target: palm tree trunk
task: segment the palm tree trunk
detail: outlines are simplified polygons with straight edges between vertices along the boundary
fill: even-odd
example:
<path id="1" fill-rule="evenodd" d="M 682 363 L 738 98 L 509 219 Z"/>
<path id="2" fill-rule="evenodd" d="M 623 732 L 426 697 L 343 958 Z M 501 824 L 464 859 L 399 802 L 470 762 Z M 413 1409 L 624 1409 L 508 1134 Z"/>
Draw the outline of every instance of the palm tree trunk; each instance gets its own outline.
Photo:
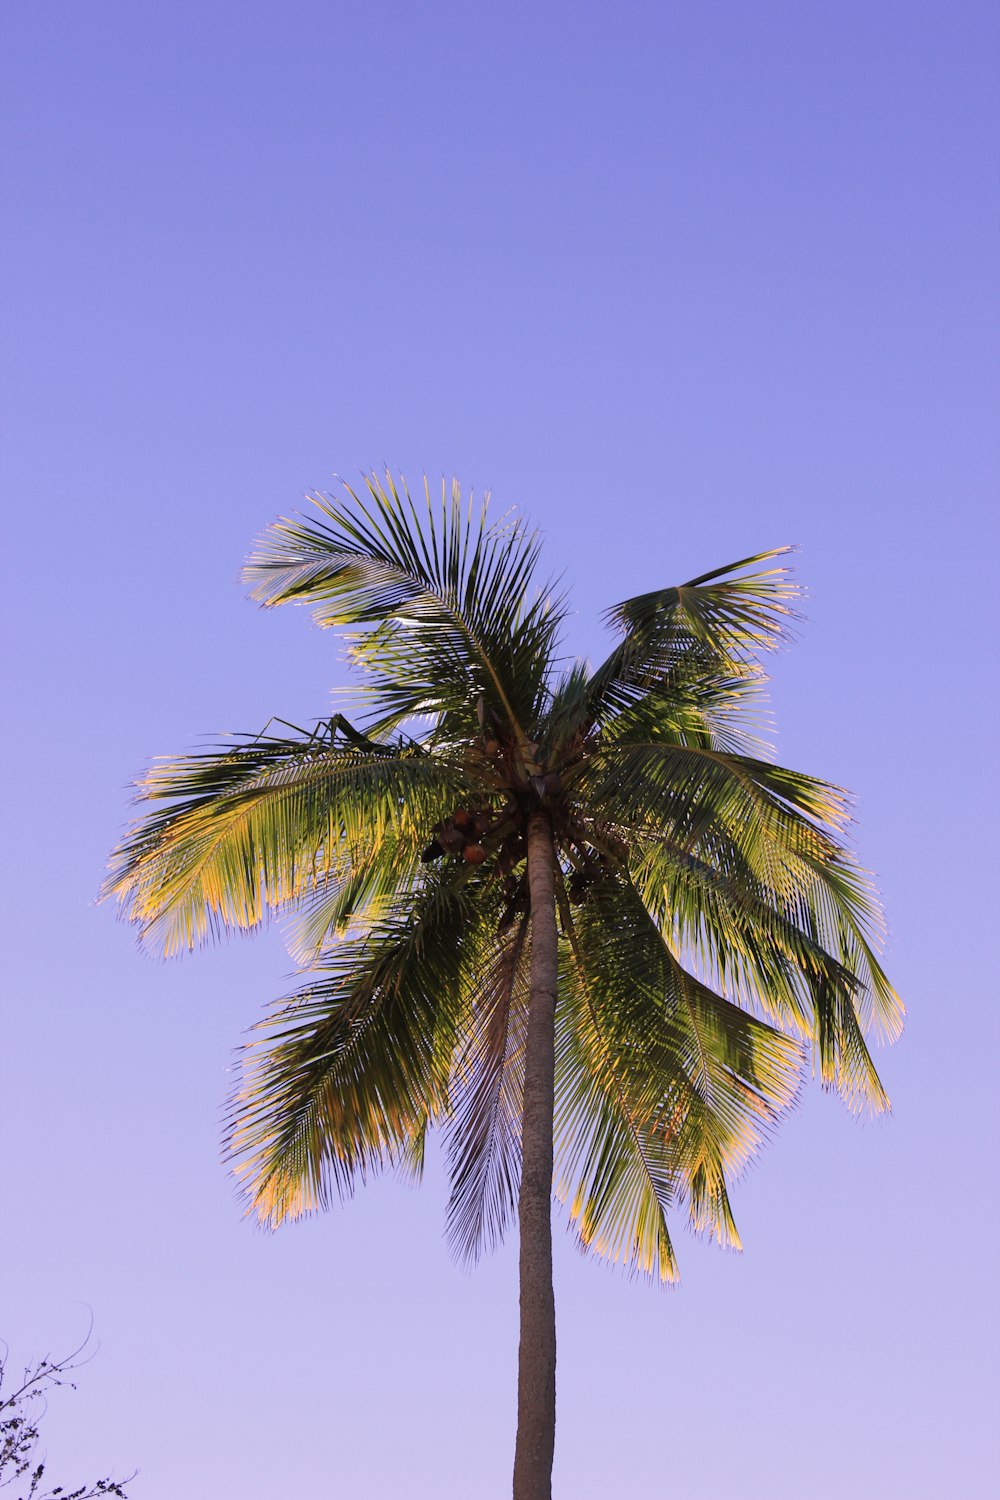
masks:
<path id="1" fill-rule="evenodd" d="M 555 901 L 555 859 L 551 825 L 545 812 L 534 812 L 527 827 L 528 871 L 531 907 L 531 991 L 527 1029 L 522 1128 L 522 1164 L 519 1203 L 520 1326 L 517 1430 L 513 1482 L 513 1500 L 551 1500 L 551 1476 L 555 1431 L 555 1315 L 552 1270 L 551 1198 L 553 1169 L 554 1035 L 558 952 Z"/>

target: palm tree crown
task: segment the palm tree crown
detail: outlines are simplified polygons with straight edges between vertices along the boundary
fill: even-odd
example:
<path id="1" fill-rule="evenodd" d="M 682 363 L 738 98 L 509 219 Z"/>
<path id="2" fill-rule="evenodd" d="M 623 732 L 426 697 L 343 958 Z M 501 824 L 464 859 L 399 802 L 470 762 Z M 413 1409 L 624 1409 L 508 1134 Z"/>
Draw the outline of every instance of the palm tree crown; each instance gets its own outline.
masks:
<path id="1" fill-rule="evenodd" d="M 664 1281 L 677 1275 L 668 1219 L 681 1206 L 695 1227 L 738 1245 L 728 1186 L 792 1103 L 809 1064 L 856 1109 L 887 1107 L 865 1037 L 894 1038 L 903 1012 L 878 962 L 880 915 L 872 884 L 844 842 L 849 800 L 836 786 L 773 764 L 753 732 L 763 679 L 760 657 L 779 643 L 793 618 L 795 590 L 776 550 L 617 605 L 606 613 L 618 643 L 596 671 L 559 654 L 565 603 L 537 586 L 538 538 L 511 516 L 494 522 L 462 500 L 457 486 L 419 504 L 389 476 L 339 500 L 315 497 L 312 515 L 272 525 L 245 571 L 261 604 L 308 603 L 321 626 L 346 629 L 350 658 L 364 672 L 359 725 L 338 714 L 307 731 L 290 727 L 156 765 L 139 784 L 143 815 L 117 848 L 109 882 L 146 941 L 167 954 L 287 911 L 304 982 L 254 1033 L 231 1105 L 230 1148 L 252 1209 L 268 1224 L 326 1205 L 384 1164 L 420 1166 L 427 1129 L 444 1127 L 453 1179 L 447 1229 L 457 1252 L 472 1257 L 502 1236 L 518 1205 L 533 946 L 540 942 L 527 857 L 530 828 L 544 825 L 552 856 L 557 994 L 554 1023 L 554 1186 L 582 1247 Z"/>

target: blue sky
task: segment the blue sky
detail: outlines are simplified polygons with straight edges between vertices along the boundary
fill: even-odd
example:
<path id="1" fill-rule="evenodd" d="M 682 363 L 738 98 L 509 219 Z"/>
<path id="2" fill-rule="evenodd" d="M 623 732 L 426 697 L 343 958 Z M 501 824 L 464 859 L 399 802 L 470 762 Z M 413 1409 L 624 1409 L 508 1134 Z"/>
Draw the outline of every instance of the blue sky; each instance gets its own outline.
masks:
<path id="1" fill-rule="evenodd" d="M 892 931 L 887 963 L 910 1008 L 907 1035 L 882 1061 L 895 1115 L 864 1126 L 816 1089 L 737 1192 L 742 1257 L 678 1236 L 684 1284 L 664 1295 L 581 1260 L 558 1232 L 559 1496 L 910 1500 L 993 1493 L 996 1320 L 995 752 L 998 255 L 997 8 L 980 0 L 527 5 L 9 0 L 2 15 L 5 588 L 5 1001 L 0 1068 L 6 1224 L 0 1247 L 0 1329 L 17 1359 L 72 1345 L 93 1313 L 101 1353 L 48 1415 L 53 1472 L 141 1468 L 136 1500 L 265 1500 L 289 1494 L 452 1500 L 506 1493 L 513 1428 L 517 1306 L 512 1245 L 470 1275 L 450 1262 L 442 1237 L 445 1184 L 434 1162 L 421 1191 L 383 1181 L 341 1211 L 265 1238 L 243 1222 L 218 1152 L 232 1050 L 291 969 L 277 932 L 166 966 L 144 959 L 94 894 L 127 810 L 127 784 L 148 759 L 222 732 L 320 716 L 346 678 L 335 643 L 294 610 L 263 616 L 242 598 L 236 574 L 254 535 L 304 494 L 373 464 L 452 475 L 529 514 L 573 592 L 572 650 L 597 655 L 604 605 L 774 545 L 796 541 L 809 619 L 773 674 L 779 757 L 858 793 L 860 855 L 879 873 Z"/>

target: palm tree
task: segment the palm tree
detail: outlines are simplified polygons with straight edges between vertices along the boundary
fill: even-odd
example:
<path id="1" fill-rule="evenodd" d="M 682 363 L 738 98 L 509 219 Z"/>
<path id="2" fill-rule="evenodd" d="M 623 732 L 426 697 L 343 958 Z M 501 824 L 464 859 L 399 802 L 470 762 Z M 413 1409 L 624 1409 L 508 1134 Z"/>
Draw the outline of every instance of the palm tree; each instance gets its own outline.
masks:
<path id="1" fill-rule="evenodd" d="M 551 1238 L 553 1188 L 582 1247 L 663 1282 L 677 1276 L 669 1219 L 677 1208 L 724 1244 L 738 1245 L 728 1185 L 795 1100 L 808 1062 L 857 1109 L 887 1107 L 865 1038 L 898 1034 L 902 1009 L 878 962 L 879 910 L 871 883 L 844 844 L 847 796 L 832 785 L 773 765 L 752 733 L 763 674 L 758 658 L 787 632 L 795 594 L 777 550 L 617 605 L 606 615 L 619 641 L 598 669 L 559 656 L 564 601 L 534 587 L 539 540 L 510 516 L 494 523 L 452 491 L 420 505 L 388 476 L 338 500 L 315 497 L 312 516 L 273 524 L 245 570 L 256 600 L 310 604 L 321 627 L 351 627 L 348 653 L 363 673 L 361 729 L 339 714 L 307 731 L 290 726 L 157 765 L 140 783 L 142 815 L 115 852 L 109 884 L 148 943 L 167 954 L 287 912 L 305 981 L 255 1030 L 231 1104 L 229 1149 L 251 1210 L 270 1226 L 326 1205 L 387 1164 L 420 1170 L 427 1130 L 443 1127 L 451 1167 L 448 1235 L 460 1256 L 474 1257 L 498 1241 L 516 1214 L 520 1238 L 520 1343 L 514 1500 L 550 1497 L 555 1421 L 555 1338 Z"/>

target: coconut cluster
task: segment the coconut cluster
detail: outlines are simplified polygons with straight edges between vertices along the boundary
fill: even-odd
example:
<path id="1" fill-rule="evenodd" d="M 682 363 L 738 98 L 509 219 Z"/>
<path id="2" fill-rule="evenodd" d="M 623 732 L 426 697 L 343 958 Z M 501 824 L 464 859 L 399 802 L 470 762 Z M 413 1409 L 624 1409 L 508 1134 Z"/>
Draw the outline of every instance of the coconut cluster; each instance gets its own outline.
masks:
<path id="1" fill-rule="evenodd" d="M 445 819 L 434 825 L 431 830 L 434 837 L 420 857 L 426 863 L 447 854 L 460 857 L 468 864 L 481 864 L 487 857 L 488 852 L 482 842 L 489 821 L 482 815 L 460 808 Z"/>

